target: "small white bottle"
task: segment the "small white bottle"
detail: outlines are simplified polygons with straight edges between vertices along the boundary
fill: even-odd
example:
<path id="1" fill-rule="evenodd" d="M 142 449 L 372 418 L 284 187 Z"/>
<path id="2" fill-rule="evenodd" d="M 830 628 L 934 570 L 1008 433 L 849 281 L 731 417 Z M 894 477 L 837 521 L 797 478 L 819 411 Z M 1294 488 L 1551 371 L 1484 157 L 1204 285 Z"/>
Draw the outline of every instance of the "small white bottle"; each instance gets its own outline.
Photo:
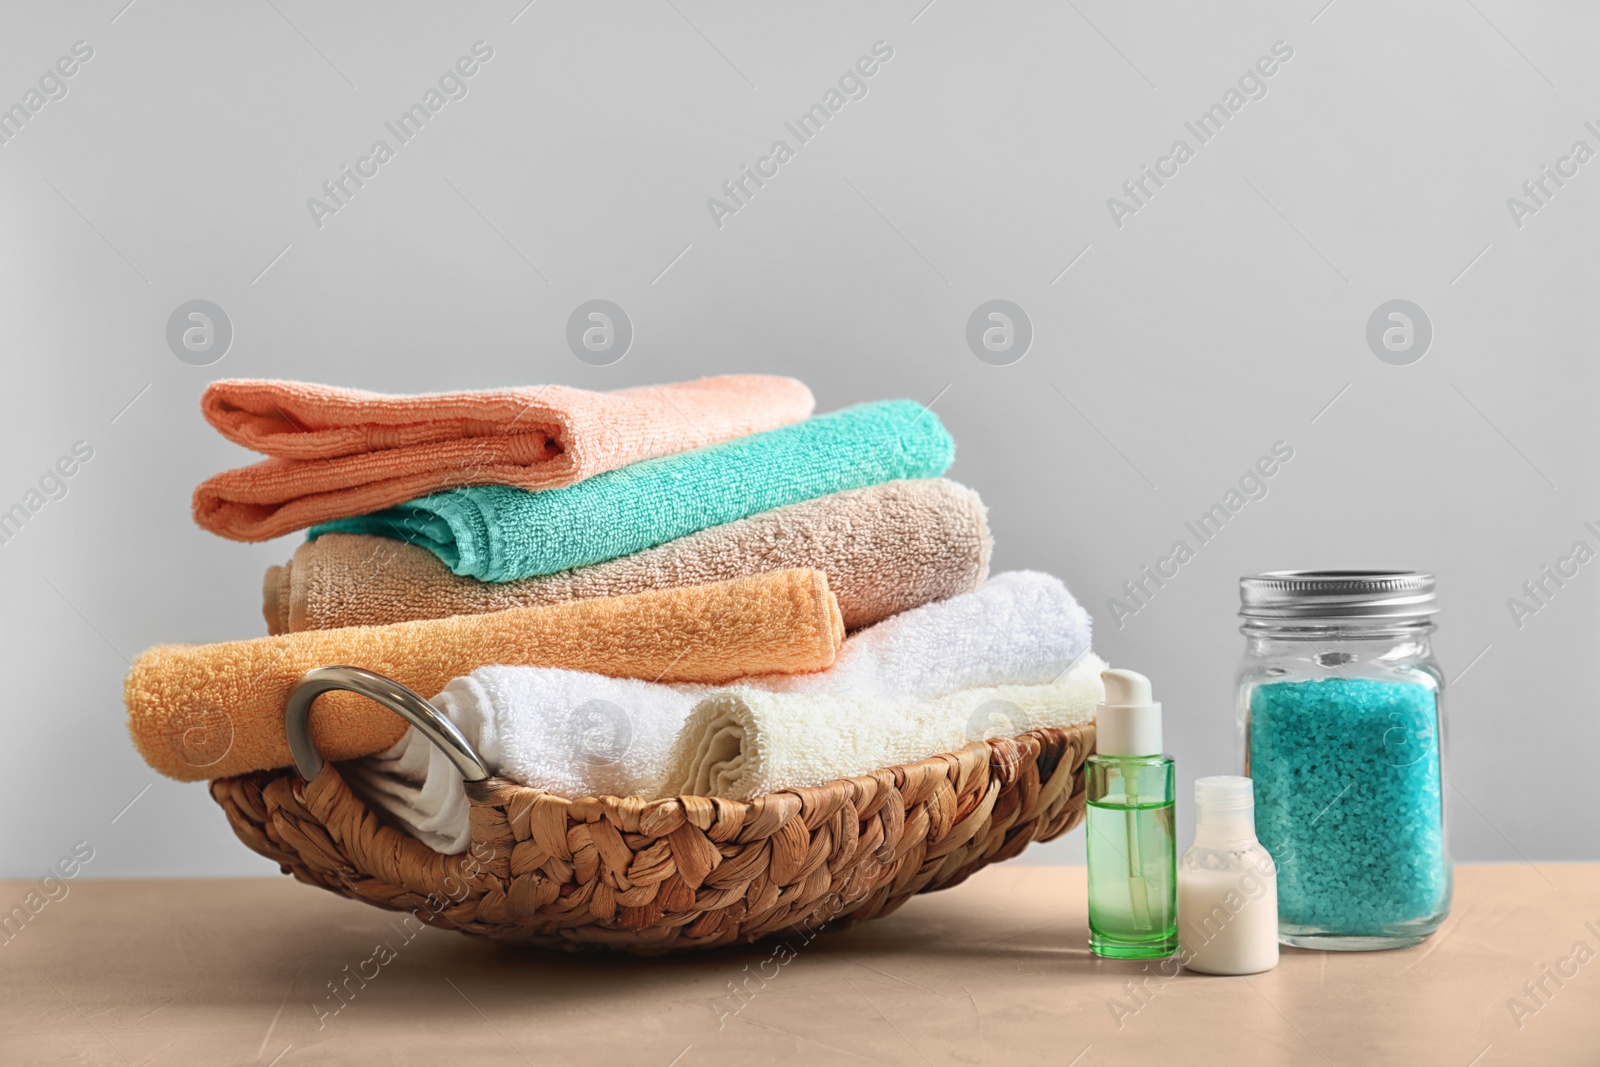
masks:
<path id="1" fill-rule="evenodd" d="M 1178 874 L 1179 960 L 1189 971 L 1218 975 L 1246 975 L 1270 970 L 1278 964 L 1277 871 L 1270 855 L 1255 835 L 1253 783 L 1249 777 L 1215 776 L 1197 779 L 1194 790 L 1198 813 L 1194 843 L 1180 859 Z"/>

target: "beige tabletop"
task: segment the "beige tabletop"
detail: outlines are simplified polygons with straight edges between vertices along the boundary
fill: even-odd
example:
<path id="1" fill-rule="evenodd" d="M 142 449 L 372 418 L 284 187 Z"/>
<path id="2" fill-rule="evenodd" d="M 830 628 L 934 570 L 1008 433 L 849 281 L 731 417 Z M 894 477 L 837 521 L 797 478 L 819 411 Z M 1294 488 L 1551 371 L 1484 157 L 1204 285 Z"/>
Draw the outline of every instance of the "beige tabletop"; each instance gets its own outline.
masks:
<path id="1" fill-rule="evenodd" d="M 1600 1064 L 1600 865 L 1459 866 L 1454 912 L 1434 938 L 1410 950 L 1349 955 L 1286 949 L 1277 970 L 1248 978 L 1166 977 L 1153 965 L 1097 960 L 1088 953 L 1082 868 L 1010 866 L 986 869 L 961 887 L 915 899 L 890 917 L 783 949 L 767 946 L 656 960 L 526 953 L 434 928 L 408 936 L 392 915 L 283 879 L 76 881 L 23 924 L 0 931 L 0 1064 L 207 1065 L 411 1064 L 462 1065 L 933 1064 L 1075 1065 L 1130 1064 Z M 37 883 L 0 882 L 4 908 L 24 902 Z M 348 979 L 343 1000 L 329 988 Z"/>

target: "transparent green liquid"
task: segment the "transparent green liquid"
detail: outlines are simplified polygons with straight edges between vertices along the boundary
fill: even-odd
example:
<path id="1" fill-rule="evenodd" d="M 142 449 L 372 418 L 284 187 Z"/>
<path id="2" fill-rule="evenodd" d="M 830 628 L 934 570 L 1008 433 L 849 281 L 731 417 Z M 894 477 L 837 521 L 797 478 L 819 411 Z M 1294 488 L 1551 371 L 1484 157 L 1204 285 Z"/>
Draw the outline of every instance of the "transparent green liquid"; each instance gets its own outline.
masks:
<path id="1" fill-rule="evenodd" d="M 1088 802 L 1087 822 L 1088 902 L 1092 950 L 1098 955 L 1126 959 L 1164 958 L 1178 951 L 1175 828 L 1175 808 L 1170 795 L 1157 787 L 1147 804 L 1136 792 L 1131 805 L 1120 792 Z"/>

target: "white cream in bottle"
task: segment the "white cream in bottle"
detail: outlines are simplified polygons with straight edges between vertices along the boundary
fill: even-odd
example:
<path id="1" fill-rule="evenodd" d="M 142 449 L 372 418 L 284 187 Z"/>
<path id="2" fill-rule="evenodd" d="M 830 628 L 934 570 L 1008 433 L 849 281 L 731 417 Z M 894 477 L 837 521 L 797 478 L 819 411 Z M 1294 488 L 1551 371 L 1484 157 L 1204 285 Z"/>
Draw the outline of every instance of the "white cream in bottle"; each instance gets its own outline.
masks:
<path id="1" fill-rule="evenodd" d="M 1278 964 L 1277 872 L 1271 857 L 1255 836 L 1253 782 L 1247 777 L 1215 776 L 1198 779 L 1195 786 L 1198 814 L 1194 844 L 1180 859 L 1178 873 L 1179 960 L 1187 970 L 1203 974 L 1244 975 L 1270 970 Z"/>

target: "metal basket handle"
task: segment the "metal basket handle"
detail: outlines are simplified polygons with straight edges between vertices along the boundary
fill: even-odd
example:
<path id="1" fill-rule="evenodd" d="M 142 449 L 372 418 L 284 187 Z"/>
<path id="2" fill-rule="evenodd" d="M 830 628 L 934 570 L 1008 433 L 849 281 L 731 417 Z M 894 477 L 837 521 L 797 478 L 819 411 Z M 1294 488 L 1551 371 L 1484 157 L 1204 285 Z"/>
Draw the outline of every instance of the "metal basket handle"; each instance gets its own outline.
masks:
<path id="1" fill-rule="evenodd" d="M 318 696 L 334 690 L 347 690 L 369 698 L 408 721 L 445 754 L 467 782 L 479 782 L 491 775 L 469 741 L 455 725 L 418 694 L 385 676 L 354 666 L 339 665 L 315 668 L 303 674 L 285 705 L 285 727 L 288 743 L 297 771 L 308 782 L 323 770 L 324 762 L 312 739 L 310 724 L 312 705 Z"/>

